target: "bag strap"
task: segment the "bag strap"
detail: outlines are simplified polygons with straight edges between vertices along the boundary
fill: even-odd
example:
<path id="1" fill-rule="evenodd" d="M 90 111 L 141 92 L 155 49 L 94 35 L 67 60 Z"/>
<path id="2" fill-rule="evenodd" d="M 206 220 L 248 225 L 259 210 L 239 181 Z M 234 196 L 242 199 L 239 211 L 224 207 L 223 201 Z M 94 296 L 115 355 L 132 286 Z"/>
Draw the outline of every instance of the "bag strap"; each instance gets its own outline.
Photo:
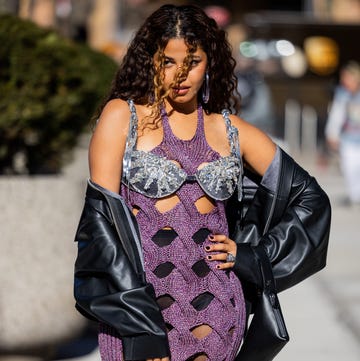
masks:
<path id="1" fill-rule="evenodd" d="M 280 197 L 281 202 L 279 202 L 275 213 L 274 214 L 275 216 L 282 215 L 288 203 L 290 197 L 291 189 L 293 181 L 295 165 L 293 160 L 281 149 L 281 169 L 279 177 L 280 177 L 279 182 L 279 191 L 281 192 Z M 287 177 L 284 175 L 288 175 Z"/>
<path id="2" fill-rule="evenodd" d="M 279 147 L 280 153 L 280 169 L 278 173 L 278 177 L 276 189 L 272 202 L 271 210 L 271 214 L 269 216 L 269 220 L 264 227 L 263 234 L 267 232 L 271 224 L 277 223 L 281 218 L 288 204 L 293 179 L 294 171 L 294 162 L 289 160 L 290 157 Z"/>

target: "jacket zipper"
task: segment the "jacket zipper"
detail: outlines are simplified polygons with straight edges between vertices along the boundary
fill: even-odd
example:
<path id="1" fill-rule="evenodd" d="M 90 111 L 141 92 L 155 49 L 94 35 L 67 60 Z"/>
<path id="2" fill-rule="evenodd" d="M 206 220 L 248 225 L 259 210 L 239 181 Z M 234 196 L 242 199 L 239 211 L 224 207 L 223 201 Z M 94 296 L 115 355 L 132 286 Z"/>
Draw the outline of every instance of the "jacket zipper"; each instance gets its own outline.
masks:
<path id="1" fill-rule="evenodd" d="M 270 293 L 269 296 L 270 301 L 273 309 L 274 311 L 275 318 L 277 325 L 278 325 L 281 337 L 286 338 L 287 338 L 287 334 L 286 327 L 281 316 L 279 308 L 277 306 L 276 296 L 274 293 Z"/>
<path id="2" fill-rule="evenodd" d="M 286 332 L 285 325 L 281 316 L 280 313 L 279 309 L 275 308 L 274 309 L 274 313 L 276 321 L 279 327 L 281 337 L 286 338 L 287 338 L 287 334 Z"/>

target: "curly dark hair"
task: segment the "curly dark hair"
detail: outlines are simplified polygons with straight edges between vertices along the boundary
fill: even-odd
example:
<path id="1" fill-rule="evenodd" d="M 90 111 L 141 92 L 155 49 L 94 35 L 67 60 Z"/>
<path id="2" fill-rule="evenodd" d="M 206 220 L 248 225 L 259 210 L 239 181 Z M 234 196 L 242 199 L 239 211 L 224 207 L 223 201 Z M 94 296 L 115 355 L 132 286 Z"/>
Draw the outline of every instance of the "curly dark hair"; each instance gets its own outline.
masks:
<path id="1" fill-rule="evenodd" d="M 222 109 L 227 108 L 237 112 L 239 104 L 236 96 L 237 92 L 237 80 L 234 73 L 235 63 L 230 46 L 227 40 L 226 32 L 217 25 L 214 19 L 208 17 L 202 9 L 195 5 L 163 5 L 146 19 L 144 23 L 137 32 L 131 42 L 114 79 L 105 103 L 111 99 L 120 98 L 124 100 L 133 99 L 136 104 L 152 104 L 154 108 L 158 108 L 166 94 L 161 89 L 161 69 L 155 68 L 154 55 L 158 52 L 161 65 L 161 57 L 170 38 L 183 38 L 188 46 L 188 58 L 200 46 L 207 54 L 209 79 L 210 97 L 207 103 L 203 103 L 200 91 L 198 102 L 202 103 L 203 109 L 208 113 L 219 113 Z M 186 63 L 189 63 L 189 59 L 185 59 L 184 64 L 186 73 Z M 182 78 L 185 74 L 181 74 L 177 78 Z"/>

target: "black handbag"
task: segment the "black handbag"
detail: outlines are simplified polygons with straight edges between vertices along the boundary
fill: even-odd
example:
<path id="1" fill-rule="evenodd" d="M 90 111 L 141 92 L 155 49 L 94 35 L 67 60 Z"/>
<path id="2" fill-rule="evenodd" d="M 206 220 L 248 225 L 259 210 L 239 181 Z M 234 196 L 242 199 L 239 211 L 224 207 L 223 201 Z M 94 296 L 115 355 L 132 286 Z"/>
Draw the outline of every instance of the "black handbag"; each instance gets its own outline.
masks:
<path id="1" fill-rule="evenodd" d="M 238 361 L 272 361 L 289 340 L 289 335 L 285 323 L 277 294 L 271 263 L 263 245 L 259 244 L 251 247 L 257 261 L 261 273 L 262 283 L 262 287 L 257 290 L 255 298 L 252 301 L 251 311 L 253 314 L 249 327 L 246 333 L 240 350 L 235 360 Z M 288 199 L 290 192 L 290 181 L 284 177 L 280 176 L 278 180 L 278 187 L 281 191 L 281 201 L 274 196 L 272 208 L 272 217 L 278 219 L 284 212 L 286 205 L 284 200 Z M 245 185 L 244 193 L 245 197 L 246 209 L 249 207 L 257 190 L 256 183 L 250 181 L 250 185 Z M 267 221 L 261 234 L 265 234 L 270 226 Z M 282 167 L 286 167 L 287 163 L 282 162 Z"/>
<path id="2" fill-rule="evenodd" d="M 271 264 L 263 246 L 251 247 L 260 266 L 263 282 L 263 287 L 258 293 L 253 310 L 254 314 L 247 332 L 242 346 L 235 360 L 242 361 L 272 361 L 289 340 L 289 336 L 286 327 L 277 295 L 275 285 Z"/>

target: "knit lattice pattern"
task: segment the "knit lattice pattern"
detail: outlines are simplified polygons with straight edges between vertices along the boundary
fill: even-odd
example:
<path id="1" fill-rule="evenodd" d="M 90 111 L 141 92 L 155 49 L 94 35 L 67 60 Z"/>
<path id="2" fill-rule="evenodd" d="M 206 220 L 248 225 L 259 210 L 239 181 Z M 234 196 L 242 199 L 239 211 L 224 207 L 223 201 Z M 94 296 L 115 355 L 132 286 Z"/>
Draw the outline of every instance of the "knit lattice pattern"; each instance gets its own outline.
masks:
<path id="1" fill-rule="evenodd" d="M 210 234 L 227 234 L 228 230 L 223 201 L 211 200 L 195 181 L 186 182 L 172 195 L 175 206 L 165 211 L 159 211 L 159 199 L 147 197 L 122 185 L 121 193 L 128 202 L 130 207 L 137 211 L 136 216 L 141 234 L 147 281 L 153 284 L 158 302 L 167 327 L 172 361 L 208 360 L 215 361 L 230 361 L 234 359 L 239 348 L 243 335 L 245 320 L 245 305 L 240 281 L 232 271 L 216 270 L 216 263 L 206 260 L 205 246 L 211 243 L 206 237 Z M 166 115 L 163 119 L 164 136 L 162 143 L 152 150 L 153 153 L 174 161 L 182 167 L 188 175 L 194 174 L 201 164 L 214 161 L 222 157 L 210 147 L 205 139 L 203 117 L 201 109 L 195 136 L 190 140 L 183 140 L 176 137 L 172 132 Z M 109 361 L 122 361 L 122 351 L 121 340 L 113 329 L 106 325 L 100 324 L 99 343 L 102 360 Z M 197 207 L 197 201 L 205 197 L 212 205 L 212 209 L 207 213 L 201 213 Z"/>

